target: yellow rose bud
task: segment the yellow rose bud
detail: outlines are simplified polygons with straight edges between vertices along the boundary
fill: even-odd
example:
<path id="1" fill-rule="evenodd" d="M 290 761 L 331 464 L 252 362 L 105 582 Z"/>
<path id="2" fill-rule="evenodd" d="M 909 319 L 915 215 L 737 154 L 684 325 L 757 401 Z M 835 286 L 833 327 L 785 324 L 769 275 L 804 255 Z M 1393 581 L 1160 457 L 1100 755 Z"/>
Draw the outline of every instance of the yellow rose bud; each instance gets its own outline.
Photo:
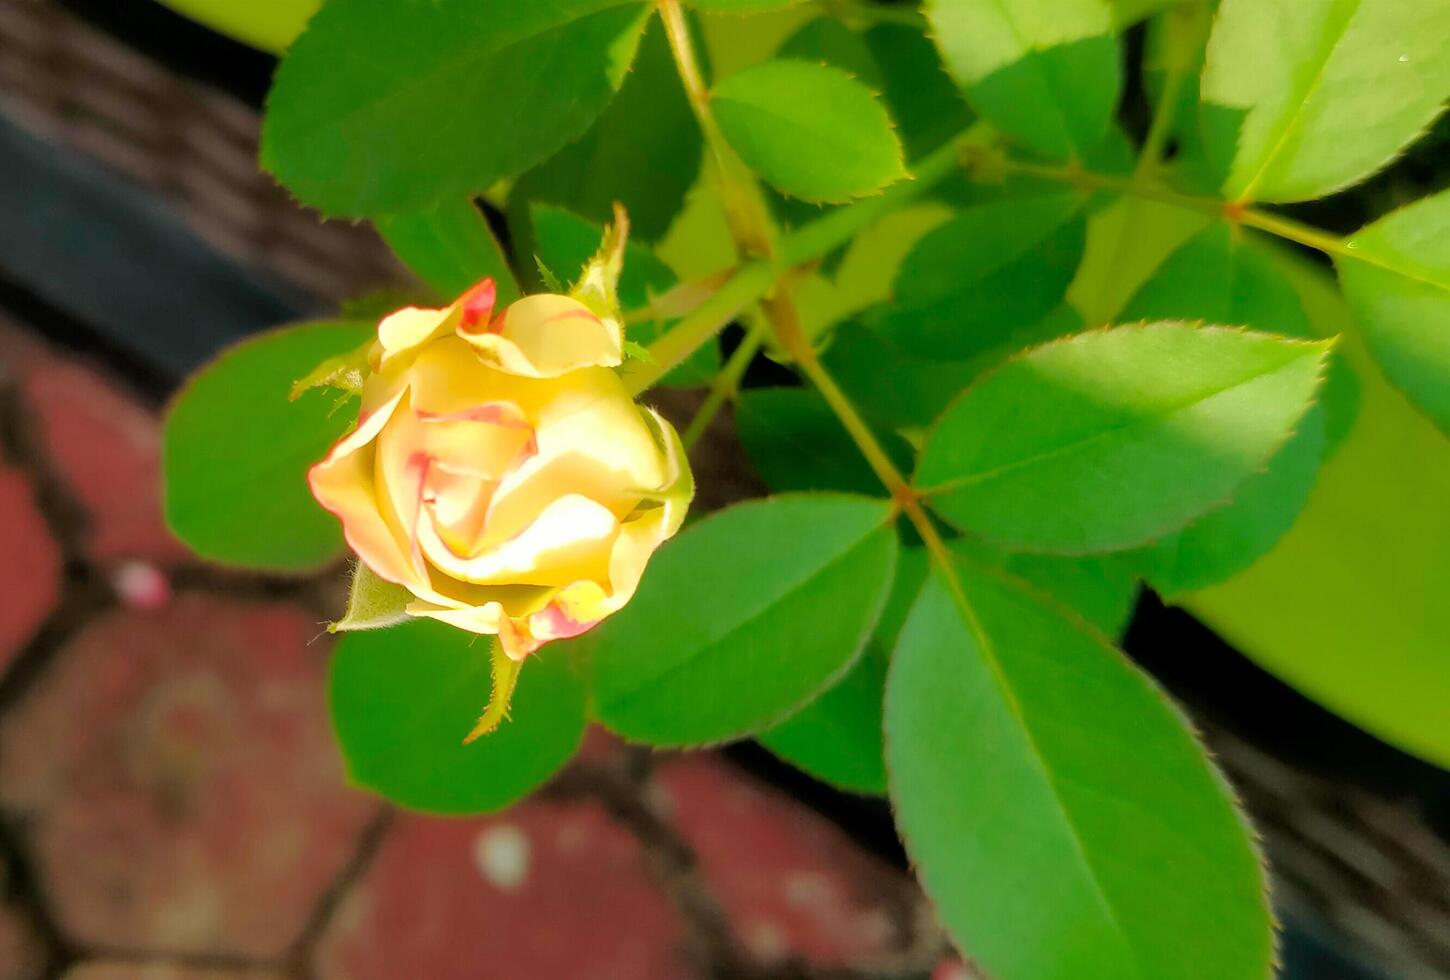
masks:
<path id="1" fill-rule="evenodd" d="M 313 493 L 322 505 L 341 519 L 348 542 L 376 577 L 404 587 L 412 596 L 406 614 L 431 617 L 477 633 L 497 635 L 507 657 L 518 662 L 549 640 L 578 636 L 629 601 L 653 551 L 680 528 L 694 485 L 679 439 L 671 425 L 651 410 L 635 404 L 615 371 L 622 359 L 622 326 L 609 309 L 602 315 L 571 296 L 533 294 L 494 314 L 494 282 L 486 279 L 445 309 L 405 308 L 383 319 L 369 355 L 358 422 L 308 474 Z"/>

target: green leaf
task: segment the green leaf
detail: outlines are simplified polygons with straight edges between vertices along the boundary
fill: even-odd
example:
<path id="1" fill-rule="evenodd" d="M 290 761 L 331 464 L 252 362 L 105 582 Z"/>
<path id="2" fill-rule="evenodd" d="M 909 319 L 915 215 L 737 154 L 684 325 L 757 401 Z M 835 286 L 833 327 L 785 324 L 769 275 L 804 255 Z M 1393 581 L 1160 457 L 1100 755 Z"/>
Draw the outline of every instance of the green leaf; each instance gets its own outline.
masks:
<path id="1" fill-rule="evenodd" d="M 698 745 L 747 736 L 777 723 L 840 679 L 860 654 L 885 602 L 895 561 L 896 545 L 887 502 L 842 495 L 799 495 L 745 503 L 713 515 L 692 526 L 654 556 L 634 600 L 600 627 L 595 662 L 595 706 L 598 719 L 622 736 L 662 746 Z"/>
<path id="2" fill-rule="evenodd" d="M 1169 256 L 1124 308 L 1121 320 L 1193 319 L 1208 323 L 1228 324 L 1308 339 L 1317 336 L 1294 289 L 1263 245 L 1226 223 L 1215 222 L 1190 239 Z M 1332 357 L 1320 401 L 1326 409 L 1325 428 L 1330 443 L 1336 446 L 1352 426 L 1358 402 L 1358 385 L 1348 364 L 1337 354 Z"/>
<path id="3" fill-rule="evenodd" d="M 865 39 L 833 17 L 823 16 L 810 20 L 784 41 L 776 54 L 778 58 L 829 65 L 841 69 L 874 91 L 880 91 L 883 81 L 880 70 Z"/>
<path id="4" fill-rule="evenodd" d="M 865 33 L 865 41 L 881 76 L 881 92 L 904 146 L 908 160 L 918 160 L 967 128 L 973 117 L 959 90 L 945 72 L 938 50 L 920 30 L 900 24 L 877 24 Z"/>
<path id="5" fill-rule="evenodd" d="M 1295 526 L 1272 552 L 1231 581 L 1188 597 L 1183 604 L 1229 643 L 1300 691 L 1382 739 L 1441 766 L 1450 767 L 1450 672 L 1445 669 L 1445 651 L 1450 649 L 1450 548 L 1450 507 L 1450 442 L 1379 376 L 1360 347 L 1349 345 L 1362 386 L 1361 408 L 1355 426 L 1338 454 L 1325 464 L 1314 492 Z M 1353 315 L 1323 269 L 1298 256 L 1285 254 L 1282 261 L 1309 313 L 1323 331 L 1349 330 Z"/>
<path id="6" fill-rule="evenodd" d="M 1012 584 L 958 565 L 972 615 L 937 574 L 926 586 L 903 629 L 888 677 L 885 714 L 887 766 L 897 824 L 922 883 L 953 939 L 996 980 L 1080 980 L 1087 977 L 1144 980 L 1263 980 L 1273 970 L 1273 939 L 1263 867 L 1230 793 L 1177 711 L 1121 654 Z"/>
<path id="7" fill-rule="evenodd" d="M 1066 553 L 1087 553 L 1125 549 L 1150 542 L 1221 505 L 1278 450 L 1311 403 L 1329 346 L 1224 328 L 1157 323 L 1095 331 L 1043 345 L 1009 361 L 974 385 L 950 406 L 929 435 L 915 481 L 931 495 L 934 508 L 958 526 L 1009 548 Z"/>
<path id="8" fill-rule="evenodd" d="M 489 640 L 427 619 L 390 629 L 348 634 L 336 646 L 330 670 L 330 709 L 350 779 L 409 809 L 442 814 L 468 814 L 499 810 L 539 787 L 575 755 L 584 733 L 586 688 L 581 666 L 570 655 L 572 644 L 552 644 L 523 662 L 509 717 L 497 730 L 466 746 L 463 741 L 489 700 L 491 685 Z"/>
<path id="9" fill-rule="evenodd" d="M 702 11 L 726 13 L 749 14 L 782 9 L 802 2 L 802 0 L 688 0 L 689 6 Z"/>
<path id="10" fill-rule="evenodd" d="M 380 235 L 399 258 L 443 299 L 451 301 L 486 276 L 495 279 L 500 306 L 513 302 L 520 294 L 514 275 L 502 250 L 489 228 L 484 216 L 471 199 L 460 198 L 424 211 L 413 211 L 374 219 L 374 223 Z"/>
<path id="11" fill-rule="evenodd" d="M 758 388 L 743 390 L 736 405 L 735 418 L 740 441 L 761 477 L 775 492 L 829 490 L 869 495 L 882 493 L 881 483 L 827 404 L 812 390 L 801 388 Z M 882 439 L 898 465 L 909 467 L 910 447 L 888 435 Z"/>
<path id="12" fill-rule="evenodd" d="M 1229 199 L 1286 202 L 1316 198 L 1357 183 L 1387 165 L 1433 121 L 1450 92 L 1450 58 L 1445 58 L 1445 39 L 1450 36 L 1450 6 L 1442 2 L 1384 2 L 1380 0 L 1223 0 L 1210 40 L 1202 83 L 1206 134 L 1218 156 L 1231 161 L 1223 190 Z"/>
<path id="13" fill-rule="evenodd" d="M 887 307 L 878 329 L 905 350 L 927 357 L 960 359 L 994 348 L 1014 331 L 1041 320 L 1061 302 L 1082 258 L 1086 235 L 1080 195 L 1070 192 L 1035 197 L 1006 199 L 971 207 L 922 238 L 903 262 L 895 282 L 895 302 Z"/>
<path id="14" fill-rule="evenodd" d="M 905 352 L 875 331 L 853 323 L 838 330 L 823 359 L 833 376 L 863 412 L 876 424 L 886 429 L 919 430 L 928 426 L 963 389 L 982 374 L 1021 349 L 1079 331 L 1084 322 L 1066 303 L 1035 324 L 1011 332 L 995 346 L 976 355 L 958 360 L 927 358 Z"/>
<path id="15" fill-rule="evenodd" d="M 1165 599 L 1177 600 L 1187 593 L 1225 580 L 1251 566 L 1278 543 L 1294 524 L 1309 499 L 1324 458 L 1325 443 L 1324 411 L 1317 405 L 1303 419 L 1295 433 L 1270 461 L 1265 470 L 1252 476 L 1235 493 L 1231 504 L 1207 514 L 1175 533 L 1140 551 L 1128 554 L 1146 581 Z"/>
<path id="16" fill-rule="evenodd" d="M 598 249 L 603 229 L 599 225 L 557 208 L 541 206 L 533 209 L 532 215 L 538 258 L 551 270 L 572 280 Z M 624 265 L 618 286 L 619 299 L 626 310 L 639 309 L 676 284 L 675 274 L 646 247 L 631 241 L 626 246 Z M 713 342 L 701 346 L 661 381 L 666 385 L 685 387 L 708 384 L 719 368 L 719 347 Z M 648 321 L 629 325 L 626 332 L 629 341 L 647 345 L 667 331 L 674 321 Z"/>
<path id="17" fill-rule="evenodd" d="M 520 179 L 509 195 L 511 204 L 554 204 L 601 224 L 613 221 L 613 203 L 623 203 L 630 217 L 632 237 L 645 242 L 658 241 L 683 205 L 684 197 L 700 172 L 701 134 L 684 92 L 661 23 L 653 20 L 643 36 L 637 57 L 618 94 L 591 128 L 582 136 Z"/>
<path id="18" fill-rule="evenodd" d="M 1406 206 L 1361 230 L 1347 242 L 1354 255 L 1336 258 L 1341 283 L 1369 347 L 1387 378 L 1444 431 L 1450 434 L 1450 190 Z"/>
<path id="19" fill-rule="evenodd" d="M 907 547 L 900 549 L 891 592 L 863 656 L 841 681 L 782 724 L 759 735 L 759 741 L 780 757 L 818 779 L 842 789 L 863 794 L 885 795 L 886 785 L 882 724 L 885 681 L 890 652 L 926 577 L 929 563 L 922 547 Z"/>
<path id="20" fill-rule="evenodd" d="M 1057 0 L 1049 5 L 1030 0 L 926 0 L 925 10 L 949 73 L 964 87 L 969 104 L 982 116 L 1032 148 L 1057 159 L 1079 158 L 1103 139 L 1122 87 L 1116 42 L 1112 35 L 1112 13 L 1105 0 Z"/>
<path id="21" fill-rule="evenodd" d="M 1113 12 L 1113 22 L 1118 29 L 1124 29 L 1153 15 L 1180 5 L 1185 0 L 1107 0 Z"/>
<path id="22" fill-rule="evenodd" d="M 320 6 L 320 0 L 255 0 L 241 5 L 231 0 L 162 0 L 170 7 L 224 34 L 264 50 L 280 54 L 302 30 L 308 20 Z"/>
<path id="23" fill-rule="evenodd" d="M 790 60 L 774 60 L 731 75 L 715 86 L 710 100 L 722 131 L 744 162 L 780 191 L 807 201 L 842 202 L 878 191 L 906 176 L 901 147 L 885 109 L 865 86 L 837 67 Z"/>
<path id="24" fill-rule="evenodd" d="M 323 360 L 358 347 L 373 333 L 371 323 L 308 323 L 263 334 L 229 349 L 194 375 L 169 407 L 164 434 L 165 513 L 169 527 L 198 554 L 213 561 L 263 569 L 300 570 L 316 568 L 338 556 L 343 544 L 337 521 L 313 501 L 305 473 L 356 420 L 355 406 L 322 389 L 308 391 L 295 402 L 288 400 L 293 383 Z"/>
<path id="25" fill-rule="evenodd" d="M 1132 564 L 1125 555 L 1077 556 L 1070 557 L 1005 551 L 977 539 L 961 538 L 950 542 L 951 551 L 982 566 L 998 570 L 1023 581 L 1115 642 L 1126 630 L 1137 599 L 1138 585 Z"/>
<path id="26" fill-rule="evenodd" d="M 557 0 L 547 3 L 520 3 L 515 0 L 334 0 L 323 7 L 293 45 L 276 74 L 263 130 L 262 164 L 305 203 L 336 216 L 361 216 L 427 209 L 451 198 L 482 192 L 497 181 L 526 171 L 583 133 L 618 89 L 633 56 L 649 6 L 630 0 Z"/>

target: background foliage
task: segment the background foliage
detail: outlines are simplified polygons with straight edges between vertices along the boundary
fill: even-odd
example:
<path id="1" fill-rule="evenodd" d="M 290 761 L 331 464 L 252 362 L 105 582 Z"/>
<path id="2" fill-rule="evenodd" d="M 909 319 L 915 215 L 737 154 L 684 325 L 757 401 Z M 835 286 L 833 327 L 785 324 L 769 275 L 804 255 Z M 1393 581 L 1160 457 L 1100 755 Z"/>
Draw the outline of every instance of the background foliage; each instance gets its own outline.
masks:
<path id="1" fill-rule="evenodd" d="M 813 775 L 858 793 L 891 793 L 903 839 L 952 936 L 996 978 L 1254 978 L 1272 972 L 1273 938 L 1258 850 L 1232 797 L 1175 707 L 1114 648 L 1140 586 L 1185 605 L 1268 669 L 1378 735 L 1439 764 L 1450 764 L 1450 605 L 1450 448 L 1450 192 L 1405 202 L 1345 238 L 1268 207 L 1316 200 L 1372 177 L 1423 134 L 1450 95 L 1450 0 L 927 0 L 920 6 L 851 0 L 550 0 L 330 0 L 295 39 L 309 5 L 274 2 L 239 20 L 228 5 L 176 4 L 286 54 L 269 105 L 262 163 L 305 204 L 333 217 L 366 218 L 441 299 L 491 274 L 505 299 L 580 268 L 615 200 L 629 208 L 636 228 L 621 289 L 633 341 L 651 347 L 625 374 L 638 393 L 657 383 L 708 389 L 686 443 L 726 404 L 771 496 L 697 519 L 655 559 L 631 606 L 582 639 L 552 645 L 525 665 L 511 723 L 469 749 L 458 744 L 488 689 L 487 654 L 428 622 L 343 639 L 332 666 L 333 719 L 353 777 L 406 806 L 451 814 L 496 809 L 526 794 L 569 760 L 589 719 L 649 745 L 692 746 L 751 736 Z M 284 329 L 223 355 L 172 407 L 167 442 L 168 514 L 193 548 L 220 561 L 276 568 L 315 566 L 340 553 L 340 537 L 302 489 L 301 469 L 347 426 L 351 410 L 315 393 L 288 404 L 290 383 L 367 332 L 367 316 Z M 741 387 L 762 357 L 791 367 L 800 386 Z"/>

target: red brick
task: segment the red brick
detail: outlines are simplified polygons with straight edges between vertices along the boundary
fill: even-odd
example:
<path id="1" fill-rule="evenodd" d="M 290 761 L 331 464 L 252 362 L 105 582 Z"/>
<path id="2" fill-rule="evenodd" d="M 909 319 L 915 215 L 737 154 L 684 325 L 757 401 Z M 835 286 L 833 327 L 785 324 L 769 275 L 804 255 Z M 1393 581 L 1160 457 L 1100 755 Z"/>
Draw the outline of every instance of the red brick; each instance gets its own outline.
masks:
<path id="1" fill-rule="evenodd" d="M 284 975 L 264 969 L 183 967 L 162 962 L 141 962 L 93 961 L 73 967 L 63 975 L 62 980 L 284 980 Z"/>
<path id="2" fill-rule="evenodd" d="M 657 768 L 649 799 L 696 852 L 707 886 L 728 914 L 738 939 L 766 965 L 797 958 L 819 966 L 868 966 L 893 959 L 909 945 L 914 887 L 902 872 L 859 848 L 834 825 L 784 795 L 766 788 L 712 755 L 698 754 L 671 759 Z"/>
<path id="3" fill-rule="evenodd" d="M 35 504 L 31 483 L 17 471 L 0 466 L 0 557 L 0 620 L 0 673 L 4 670 L 54 607 L 59 597 L 61 561 L 59 550 Z"/>
<path id="4" fill-rule="evenodd" d="M 34 362 L 25 373 L 23 388 L 30 406 L 37 418 L 43 447 L 61 475 L 70 493 L 82 504 L 90 520 L 86 549 L 94 560 L 110 563 L 136 557 L 166 562 L 184 559 L 188 553 L 167 531 L 162 515 L 160 466 L 161 444 L 158 416 L 87 367 L 57 358 Z"/>
<path id="5" fill-rule="evenodd" d="M 264 958 L 285 953 L 324 892 L 352 855 L 376 804 L 345 787 L 325 712 L 324 671 L 327 644 L 307 645 L 319 632 L 315 617 L 284 603 L 234 603 L 206 596 L 182 595 L 162 612 L 115 611 L 68 644 L 34 691 L 0 724 L 0 802 L 21 825 L 65 935 L 85 945 L 142 950 L 230 954 Z"/>
<path id="6" fill-rule="evenodd" d="M 429 980 L 563 980 L 670 980 L 691 975 L 681 955 L 682 929 L 670 905 L 645 874 L 639 844 L 593 801 L 537 802 L 522 804 L 496 817 L 458 821 L 406 817 L 393 827 L 362 881 L 345 900 L 319 946 L 318 974 L 331 980 L 394 980 L 415 976 Z"/>

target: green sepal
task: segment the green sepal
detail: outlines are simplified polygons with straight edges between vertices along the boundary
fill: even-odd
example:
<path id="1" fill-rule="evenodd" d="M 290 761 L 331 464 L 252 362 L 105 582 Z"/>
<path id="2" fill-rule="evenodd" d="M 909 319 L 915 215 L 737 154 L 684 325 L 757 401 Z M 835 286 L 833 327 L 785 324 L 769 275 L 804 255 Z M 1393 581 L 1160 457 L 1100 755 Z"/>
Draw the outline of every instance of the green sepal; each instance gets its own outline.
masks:
<path id="1" fill-rule="evenodd" d="M 369 369 L 369 355 L 374 342 L 370 337 L 365 343 L 350 351 L 330 357 L 319 363 L 308 374 L 294 382 L 290 391 L 289 398 L 294 401 L 307 391 L 319 387 L 328 387 L 353 395 L 361 394 Z"/>
<path id="2" fill-rule="evenodd" d="M 618 292 L 618 286 L 623 267 L 629 232 L 629 222 L 627 214 L 621 205 L 615 204 L 614 223 L 605 227 L 599 249 L 584 268 L 572 288 L 569 295 L 583 304 L 602 319 L 611 319 L 622 324 L 622 315 Z"/>
<path id="3" fill-rule="evenodd" d="M 382 579 L 360 560 L 355 563 L 346 612 L 342 619 L 328 624 L 328 631 L 332 633 L 379 629 L 396 625 L 411 619 L 405 608 L 415 597 L 404 587 Z"/>

